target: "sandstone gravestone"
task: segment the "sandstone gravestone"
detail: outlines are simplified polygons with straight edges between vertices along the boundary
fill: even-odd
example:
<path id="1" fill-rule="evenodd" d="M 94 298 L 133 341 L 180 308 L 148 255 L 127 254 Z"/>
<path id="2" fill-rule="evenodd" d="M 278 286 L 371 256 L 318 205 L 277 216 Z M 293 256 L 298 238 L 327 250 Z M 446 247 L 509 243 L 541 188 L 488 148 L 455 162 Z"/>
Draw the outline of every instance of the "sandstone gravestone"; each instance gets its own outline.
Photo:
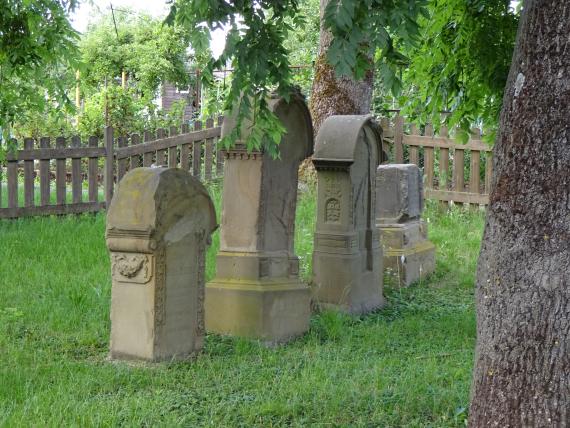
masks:
<path id="1" fill-rule="evenodd" d="M 313 158 L 318 180 L 317 217 L 313 259 L 313 279 L 315 299 L 324 307 L 331 306 L 350 313 L 361 314 L 381 307 L 384 301 L 382 293 L 382 262 L 378 230 L 375 225 L 376 171 L 382 152 L 382 131 L 371 116 L 331 116 L 325 120 L 318 134 Z"/>
<path id="2" fill-rule="evenodd" d="M 111 323 L 111 357 L 122 359 L 140 359 L 152 361 L 185 357 L 202 348 L 204 332 L 204 285 L 205 251 L 216 225 L 214 206 L 205 188 L 187 172 L 177 169 L 155 168 L 136 168 L 127 174 L 121 181 L 108 211 L 106 238 L 111 257 L 112 279 Z"/>
<path id="3" fill-rule="evenodd" d="M 216 278 L 206 286 L 206 327 L 208 331 L 219 333 L 260 339 L 266 342 L 283 342 L 308 330 L 310 311 L 310 293 L 308 287 L 299 280 L 299 261 L 294 252 L 294 228 L 298 179 L 297 175 L 300 162 L 312 154 L 313 146 L 313 131 L 309 112 L 301 95 L 294 95 L 289 103 L 279 98 L 269 99 L 269 106 L 282 122 L 287 131 L 279 145 L 280 159 L 272 159 L 267 153 L 246 151 L 243 143 L 247 137 L 249 127 L 247 123 L 242 126 L 240 140 L 226 155 L 224 166 L 224 181 L 220 244 L 220 250 L 217 256 Z M 222 126 L 222 135 L 228 135 L 235 128 L 235 121 L 230 117 Z"/>
<path id="4" fill-rule="evenodd" d="M 423 203 L 422 174 L 415 164 L 397 165 L 392 164 L 378 166 L 377 175 L 377 225 L 379 229 L 383 251 L 384 269 L 386 273 L 395 278 L 398 285 L 407 286 L 433 272 L 435 268 L 435 247 L 427 238 L 427 225 L 421 218 Z"/>

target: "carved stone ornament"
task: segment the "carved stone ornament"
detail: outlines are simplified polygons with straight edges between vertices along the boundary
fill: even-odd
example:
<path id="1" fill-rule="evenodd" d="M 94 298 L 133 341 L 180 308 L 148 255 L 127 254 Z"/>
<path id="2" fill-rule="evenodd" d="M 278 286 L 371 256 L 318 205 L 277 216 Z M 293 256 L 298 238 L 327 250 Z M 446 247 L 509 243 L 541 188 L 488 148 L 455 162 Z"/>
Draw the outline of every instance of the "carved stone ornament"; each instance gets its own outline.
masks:
<path id="1" fill-rule="evenodd" d="M 149 282 L 152 277 L 152 266 L 150 262 L 150 256 L 146 254 L 126 253 L 114 253 L 112 256 L 112 271 L 113 279 L 123 282 L 136 283 L 145 284 Z"/>

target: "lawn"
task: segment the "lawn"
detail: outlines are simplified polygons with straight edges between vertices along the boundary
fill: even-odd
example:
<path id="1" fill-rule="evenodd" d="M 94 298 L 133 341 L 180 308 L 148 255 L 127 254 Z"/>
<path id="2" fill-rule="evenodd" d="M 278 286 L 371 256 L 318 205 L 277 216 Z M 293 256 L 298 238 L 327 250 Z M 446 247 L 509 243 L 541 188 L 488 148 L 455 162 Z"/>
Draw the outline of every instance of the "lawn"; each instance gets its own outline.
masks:
<path id="1" fill-rule="evenodd" d="M 108 362 L 110 283 L 110 267 L 104 239 L 105 214 L 0 221 L 0 426 L 105 426 L 116 425 L 141 426 L 333 426 L 465 426 L 475 339 L 474 275 L 484 221 L 483 213 L 457 209 L 442 214 L 434 204 L 429 204 L 424 216 L 429 223 L 429 237 L 437 245 L 437 271 L 428 280 L 403 290 L 385 288 L 389 306 L 376 313 L 356 319 L 330 312 L 313 315 L 309 333 L 287 345 L 269 349 L 254 341 L 208 335 L 203 352 L 192 361 L 152 364 Z M 315 204 L 314 189 L 301 194 L 297 211 L 296 250 L 301 259 L 303 277 L 309 279 Z M 207 276 L 212 279 L 218 240 L 217 233 L 207 258 Z M 219 209 L 220 188 L 214 184 L 209 187 Z"/>

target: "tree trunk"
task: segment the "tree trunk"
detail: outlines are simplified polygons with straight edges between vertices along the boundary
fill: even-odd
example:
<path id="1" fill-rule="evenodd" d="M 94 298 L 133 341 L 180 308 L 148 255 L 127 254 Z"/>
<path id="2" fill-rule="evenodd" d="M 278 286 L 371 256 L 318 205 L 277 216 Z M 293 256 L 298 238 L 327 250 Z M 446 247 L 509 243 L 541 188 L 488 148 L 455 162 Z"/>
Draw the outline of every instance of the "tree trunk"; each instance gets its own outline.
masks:
<path id="1" fill-rule="evenodd" d="M 570 29 L 570 0 L 531 0 L 525 2 L 501 115 L 500 130 L 494 152 L 494 173 L 483 241 L 477 270 L 477 347 L 470 410 L 470 425 L 474 427 L 492 426 L 503 427 L 570 427 Z"/>
<path id="2" fill-rule="evenodd" d="M 332 40 L 332 34 L 324 28 L 324 11 L 330 0 L 320 0 L 320 13 L 321 17 L 320 34 L 320 45 L 315 67 L 315 75 L 312 90 L 310 106 L 314 129 L 316 135 L 323 121 L 328 117 L 332 115 L 365 114 L 370 113 L 373 87 L 373 71 L 369 72 L 363 80 L 357 81 L 347 77 L 337 78 L 334 70 L 327 61 L 326 54 Z"/>

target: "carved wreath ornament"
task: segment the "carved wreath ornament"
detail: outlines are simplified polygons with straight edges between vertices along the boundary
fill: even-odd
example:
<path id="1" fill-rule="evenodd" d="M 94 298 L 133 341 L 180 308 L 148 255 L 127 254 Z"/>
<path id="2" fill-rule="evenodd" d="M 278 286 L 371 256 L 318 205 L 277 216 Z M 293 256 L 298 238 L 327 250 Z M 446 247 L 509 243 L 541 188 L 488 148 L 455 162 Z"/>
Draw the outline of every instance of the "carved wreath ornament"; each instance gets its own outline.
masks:
<path id="1" fill-rule="evenodd" d="M 147 282 L 149 278 L 149 261 L 147 255 L 141 254 L 124 254 L 114 254 L 112 262 L 113 264 L 113 273 L 116 279 L 123 280 L 132 280 L 128 282 Z"/>

